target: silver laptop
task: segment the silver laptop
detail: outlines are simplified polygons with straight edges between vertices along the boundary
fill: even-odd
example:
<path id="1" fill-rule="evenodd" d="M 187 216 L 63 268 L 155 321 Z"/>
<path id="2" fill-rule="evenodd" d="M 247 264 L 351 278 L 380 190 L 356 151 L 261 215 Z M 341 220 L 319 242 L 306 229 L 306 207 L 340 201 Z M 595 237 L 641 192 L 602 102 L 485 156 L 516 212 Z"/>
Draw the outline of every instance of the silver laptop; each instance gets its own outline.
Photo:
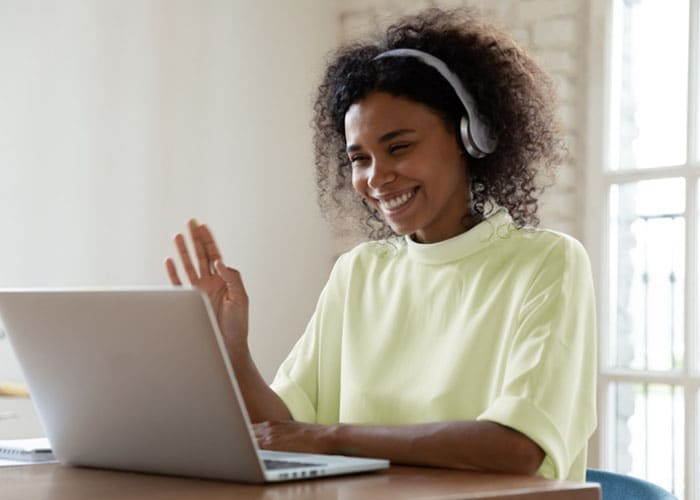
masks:
<path id="1" fill-rule="evenodd" d="M 284 453 L 259 450 L 208 298 L 198 290 L 186 288 L 122 290 L 0 290 L 0 316 L 24 373 L 36 410 L 58 460 L 63 464 L 258 483 L 376 470 L 388 467 L 388 461 L 339 456 Z"/>

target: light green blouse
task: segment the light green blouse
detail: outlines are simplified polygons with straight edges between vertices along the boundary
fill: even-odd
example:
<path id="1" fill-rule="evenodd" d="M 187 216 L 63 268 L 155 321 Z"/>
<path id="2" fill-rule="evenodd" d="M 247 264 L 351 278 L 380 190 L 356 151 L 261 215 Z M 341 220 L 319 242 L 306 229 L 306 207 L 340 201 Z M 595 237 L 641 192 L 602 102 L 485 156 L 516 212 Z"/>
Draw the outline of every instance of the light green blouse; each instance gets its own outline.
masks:
<path id="1" fill-rule="evenodd" d="M 594 297 L 589 261 L 583 247 L 575 239 L 552 231 L 515 228 L 509 215 L 502 209 L 464 234 L 436 244 L 418 244 L 409 238 L 363 244 L 338 258 L 305 332 L 279 369 L 272 386 L 298 421 L 323 423 L 403 424 L 456 420 L 489 420 L 516 429 L 535 441 L 547 454 L 538 474 L 551 478 L 584 480 L 587 442 L 596 425 L 596 335 Z"/>

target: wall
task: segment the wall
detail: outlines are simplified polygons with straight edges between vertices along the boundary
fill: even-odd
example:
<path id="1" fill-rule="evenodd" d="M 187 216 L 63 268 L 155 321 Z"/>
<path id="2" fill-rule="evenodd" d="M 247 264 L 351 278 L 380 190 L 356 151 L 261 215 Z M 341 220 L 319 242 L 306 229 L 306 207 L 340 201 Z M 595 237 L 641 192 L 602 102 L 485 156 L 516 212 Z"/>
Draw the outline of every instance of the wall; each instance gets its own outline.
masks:
<path id="1" fill-rule="evenodd" d="M 586 69 L 589 8 L 588 0 L 386 0 L 337 0 L 341 40 L 346 41 L 372 33 L 397 16 L 431 6 L 450 7 L 473 6 L 482 10 L 497 24 L 506 28 L 522 46 L 529 50 L 554 79 L 558 89 L 560 100 L 559 114 L 564 127 L 569 154 L 568 161 L 560 167 L 556 185 L 545 193 L 540 203 L 541 225 L 568 233 L 580 239 L 584 238 L 583 217 L 583 190 L 585 174 L 584 140 L 587 86 Z M 347 246 L 354 238 L 335 242 L 338 249 Z"/>
<path id="2" fill-rule="evenodd" d="M 265 377 L 269 380 L 308 320 L 331 265 L 330 237 L 316 207 L 311 150 L 311 96 L 326 52 L 334 42 L 333 7 L 322 0 L 264 0 L 253 2 L 221 0 L 151 0 L 147 1 L 95 0 L 6 0 L 0 3 L 0 222 L 0 287 L 166 284 L 162 260 L 173 253 L 172 237 L 193 216 L 212 225 L 228 263 L 241 269 L 251 300 L 251 346 Z M 21 378 L 5 340 L 0 340 L 0 380 Z"/>

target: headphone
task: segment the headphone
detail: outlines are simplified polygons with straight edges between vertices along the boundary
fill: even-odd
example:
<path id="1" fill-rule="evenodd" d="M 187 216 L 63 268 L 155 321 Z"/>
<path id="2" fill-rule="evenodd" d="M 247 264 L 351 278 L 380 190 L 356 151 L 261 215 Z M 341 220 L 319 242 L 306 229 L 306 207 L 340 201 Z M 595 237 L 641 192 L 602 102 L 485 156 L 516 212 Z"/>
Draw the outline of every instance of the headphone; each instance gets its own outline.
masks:
<path id="1" fill-rule="evenodd" d="M 469 155 L 475 158 L 482 158 L 495 151 L 498 140 L 478 113 L 475 100 L 463 85 L 458 76 L 450 70 L 444 62 L 431 54 L 415 49 L 400 48 L 382 52 L 373 59 L 376 60 L 391 57 L 407 57 L 414 58 L 435 69 L 451 86 L 464 106 L 466 113 L 460 120 L 460 134 L 462 142 Z"/>

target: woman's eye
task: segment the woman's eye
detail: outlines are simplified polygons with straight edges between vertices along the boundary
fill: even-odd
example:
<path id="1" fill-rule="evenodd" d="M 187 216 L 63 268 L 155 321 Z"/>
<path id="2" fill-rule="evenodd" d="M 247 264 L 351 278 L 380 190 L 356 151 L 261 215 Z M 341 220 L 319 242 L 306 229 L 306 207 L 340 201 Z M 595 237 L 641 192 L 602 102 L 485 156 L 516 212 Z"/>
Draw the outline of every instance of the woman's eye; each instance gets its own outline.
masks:
<path id="1" fill-rule="evenodd" d="M 351 165 L 356 166 L 360 166 L 367 163 L 369 161 L 367 156 L 361 155 L 354 155 L 349 158 L 350 160 Z"/>
<path id="2" fill-rule="evenodd" d="M 402 143 L 398 144 L 394 144 L 389 147 L 389 150 L 391 154 L 401 152 L 409 147 L 409 144 L 405 143 Z"/>

